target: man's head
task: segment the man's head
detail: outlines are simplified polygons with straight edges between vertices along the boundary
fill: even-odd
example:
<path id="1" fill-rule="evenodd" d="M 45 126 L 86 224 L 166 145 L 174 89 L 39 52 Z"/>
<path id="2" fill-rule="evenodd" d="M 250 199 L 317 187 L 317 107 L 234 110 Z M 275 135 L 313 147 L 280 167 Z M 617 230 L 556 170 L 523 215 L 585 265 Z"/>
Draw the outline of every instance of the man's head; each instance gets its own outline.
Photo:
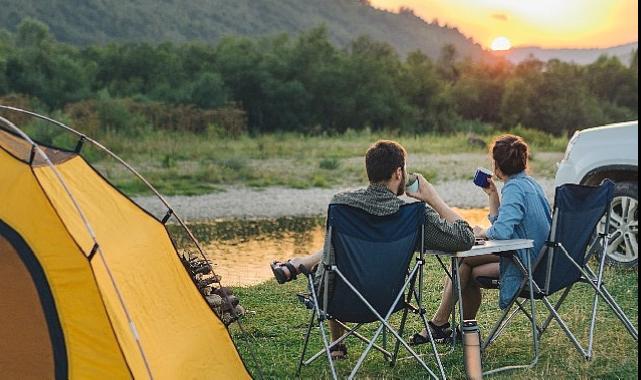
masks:
<path id="1" fill-rule="evenodd" d="M 399 143 L 389 140 L 379 140 L 369 147 L 365 157 L 367 174 L 371 184 L 377 183 L 386 185 L 392 191 L 399 195 L 403 195 L 405 188 L 405 168 L 407 155 L 406 151 Z"/>

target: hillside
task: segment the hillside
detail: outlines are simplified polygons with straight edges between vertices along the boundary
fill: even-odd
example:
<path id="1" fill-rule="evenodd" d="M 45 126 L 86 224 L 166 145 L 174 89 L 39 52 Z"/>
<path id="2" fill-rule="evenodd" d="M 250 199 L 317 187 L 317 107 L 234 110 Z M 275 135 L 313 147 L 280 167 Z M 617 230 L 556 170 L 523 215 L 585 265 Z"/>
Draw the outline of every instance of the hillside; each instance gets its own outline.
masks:
<path id="1" fill-rule="evenodd" d="M 398 14 L 372 8 L 366 1 L 346 0 L 134 0 L 73 0 L 1 0 L 0 27 L 13 32 L 24 17 L 31 17 L 46 23 L 59 41 L 82 45 L 119 41 L 180 42 L 198 40 L 213 43 L 228 35 L 261 36 L 283 33 L 296 34 L 322 24 L 326 26 L 333 41 L 343 47 L 360 35 L 368 35 L 374 39 L 390 43 L 401 55 L 419 49 L 433 58 L 438 57 L 443 44 L 453 44 L 461 57 L 479 58 L 483 49 L 456 29 L 426 22 L 411 12 Z"/>
<path id="2" fill-rule="evenodd" d="M 558 59 L 563 61 L 572 62 L 579 64 L 589 64 L 595 61 L 601 55 L 616 56 L 623 64 L 628 65 L 632 57 L 632 51 L 638 48 L 638 42 L 631 43 L 603 49 L 544 49 L 537 47 L 521 47 L 512 49 L 507 55 L 507 58 L 514 63 L 520 62 L 528 58 L 530 55 L 542 61 L 547 61 L 551 59 Z"/>

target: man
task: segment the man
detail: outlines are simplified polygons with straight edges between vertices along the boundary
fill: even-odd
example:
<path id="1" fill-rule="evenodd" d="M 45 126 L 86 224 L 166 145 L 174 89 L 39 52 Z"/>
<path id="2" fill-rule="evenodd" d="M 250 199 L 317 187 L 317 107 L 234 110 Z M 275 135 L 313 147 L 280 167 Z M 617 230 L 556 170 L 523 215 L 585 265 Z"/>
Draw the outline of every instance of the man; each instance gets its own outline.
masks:
<path id="1" fill-rule="evenodd" d="M 366 188 L 336 194 L 329 203 L 336 204 L 343 204 L 359 208 L 373 215 L 380 216 L 395 214 L 405 202 L 398 197 L 405 193 L 407 152 L 397 141 L 379 140 L 368 148 L 365 158 L 366 169 L 370 185 Z M 419 189 L 416 193 L 406 193 L 411 197 L 427 203 L 425 210 L 425 248 L 446 251 L 462 251 L 470 249 L 474 243 L 474 234 L 469 224 L 465 221 L 443 201 L 435 189 L 422 175 L 418 175 Z M 293 258 L 285 262 L 275 262 L 270 265 L 278 282 L 282 284 L 296 278 L 297 274 L 313 269 L 325 257 L 325 262 L 333 262 L 333 250 L 326 235 L 323 250 L 307 256 Z M 345 358 L 347 351 L 343 343 L 332 347 L 332 357 L 337 359 Z M 330 320 L 330 328 L 333 341 L 344 334 L 343 328 Z M 320 278 L 324 269 L 322 265 L 315 271 L 316 279 Z"/>

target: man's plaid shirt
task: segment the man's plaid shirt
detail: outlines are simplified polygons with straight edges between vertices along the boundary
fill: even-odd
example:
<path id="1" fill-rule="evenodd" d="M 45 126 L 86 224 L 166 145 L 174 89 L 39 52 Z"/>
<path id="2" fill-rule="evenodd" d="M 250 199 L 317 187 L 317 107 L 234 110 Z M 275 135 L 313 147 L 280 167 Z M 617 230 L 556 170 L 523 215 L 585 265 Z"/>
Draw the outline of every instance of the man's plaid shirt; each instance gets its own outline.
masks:
<path id="1" fill-rule="evenodd" d="M 446 251 L 462 251 L 470 249 L 474 243 L 474 237 L 472 229 L 466 221 L 460 219 L 450 223 L 443 219 L 430 206 L 426 205 L 425 212 L 425 226 L 424 249 Z M 378 184 L 372 184 L 366 188 L 336 194 L 329 204 L 343 204 L 359 208 L 373 215 L 382 216 L 396 213 L 405 202 L 384 185 Z M 333 265 L 335 261 L 328 233 L 324 242 L 322 263 Z M 320 264 L 315 274 L 317 286 L 324 271 L 324 266 Z"/>

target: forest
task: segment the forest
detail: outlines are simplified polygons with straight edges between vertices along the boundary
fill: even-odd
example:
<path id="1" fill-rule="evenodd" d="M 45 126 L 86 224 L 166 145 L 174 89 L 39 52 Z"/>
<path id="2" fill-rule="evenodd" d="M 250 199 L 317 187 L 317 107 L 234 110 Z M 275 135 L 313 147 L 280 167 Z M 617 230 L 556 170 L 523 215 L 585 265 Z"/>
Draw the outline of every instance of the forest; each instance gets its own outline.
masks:
<path id="1" fill-rule="evenodd" d="M 25 18 L 14 32 L 0 31 L 0 103 L 22 106 L 57 115 L 64 120 L 82 124 L 84 130 L 130 132 L 152 128 L 200 132 L 208 128 L 219 128 L 232 135 L 247 133 L 253 135 L 271 132 L 294 132 L 306 134 L 341 133 L 349 130 L 396 131 L 402 133 L 447 133 L 489 128 L 505 130 L 519 126 L 558 135 L 601 124 L 638 118 L 638 51 L 634 52 L 631 62 L 622 62 L 616 57 L 602 56 L 588 66 L 554 60 L 546 62 L 530 59 L 516 65 L 499 56 L 473 60 L 460 57 L 454 45 L 444 44 L 438 57 L 433 59 L 420 51 L 401 56 L 391 45 L 363 36 L 342 47 L 333 44 L 325 27 L 312 28 L 293 38 L 285 34 L 269 37 L 226 37 L 213 44 L 198 42 L 172 43 L 124 42 L 78 46 L 57 41 L 44 23 Z"/>

